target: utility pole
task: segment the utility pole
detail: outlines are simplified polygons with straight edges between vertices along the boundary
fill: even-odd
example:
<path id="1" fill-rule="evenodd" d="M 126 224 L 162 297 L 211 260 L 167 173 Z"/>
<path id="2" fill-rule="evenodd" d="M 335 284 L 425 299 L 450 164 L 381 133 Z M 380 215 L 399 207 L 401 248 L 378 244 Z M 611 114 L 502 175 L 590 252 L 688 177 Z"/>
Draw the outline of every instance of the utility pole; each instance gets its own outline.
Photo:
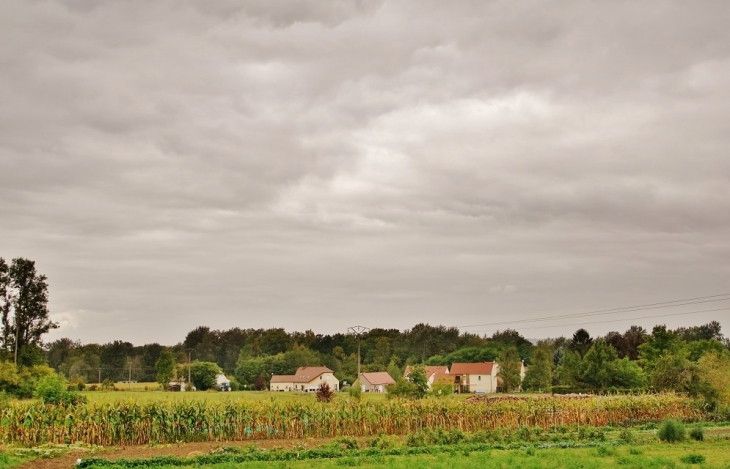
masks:
<path id="1" fill-rule="evenodd" d="M 101 372 L 102 368 L 98 368 L 98 383 L 101 384 Z"/>
<path id="2" fill-rule="evenodd" d="M 196 350 L 193 348 L 186 348 L 188 349 L 184 349 L 188 352 L 188 381 L 187 386 L 189 386 L 191 391 L 192 389 L 191 374 L 191 353 Z"/>
<path id="3" fill-rule="evenodd" d="M 357 371 L 357 375 L 356 379 L 360 380 L 359 379 L 360 373 L 360 361 L 361 363 L 360 354 L 360 341 L 361 335 L 370 330 L 371 329 L 363 326 L 354 326 L 352 327 L 348 327 L 348 331 L 356 335 L 358 340 L 358 350 Z"/>

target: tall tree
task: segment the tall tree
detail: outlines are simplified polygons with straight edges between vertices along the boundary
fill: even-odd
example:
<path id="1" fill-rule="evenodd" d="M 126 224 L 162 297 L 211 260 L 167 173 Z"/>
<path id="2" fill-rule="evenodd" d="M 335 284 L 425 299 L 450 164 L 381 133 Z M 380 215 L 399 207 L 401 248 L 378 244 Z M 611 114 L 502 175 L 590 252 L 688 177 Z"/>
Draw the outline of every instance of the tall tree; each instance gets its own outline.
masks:
<path id="1" fill-rule="evenodd" d="M 587 330 L 580 328 L 573 335 L 569 347 L 572 351 L 577 352 L 582 358 L 592 346 L 593 340 Z"/>
<path id="2" fill-rule="evenodd" d="M 541 341 L 534 350 L 531 363 L 526 372 L 524 383 L 525 389 L 534 390 L 545 391 L 552 385 L 553 371 L 553 352 L 549 343 Z"/>
<path id="3" fill-rule="evenodd" d="M 156 381 L 159 383 L 167 390 L 167 386 L 173 377 L 176 363 L 172 353 L 167 350 L 165 350 L 160 353 L 159 358 L 155 363 L 156 375 Z"/>
<path id="4" fill-rule="evenodd" d="M 0 311 L 2 315 L 2 348 L 6 355 L 12 354 L 15 364 L 33 365 L 35 361 L 33 350 L 38 351 L 42 345 L 42 336 L 52 329 L 57 328 L 58 324 L 50 320 L 48 308 L 48 291 L 47 276 L 37 273 L 34 261 L 21 258 L 13 259 L 12 264 L 8 265 L 4 259 L 0 258 Z"/>
<path id="5" fill-rule="evenodd" d="M 501 351 L 497 360 L 499 367 L 498 377 L 502 379 L 502 387 L 507 392 L 511 392 L 519 389 L 521 382 L 521 362 L 519 353 L 516 346 L 508 346 Z"/>

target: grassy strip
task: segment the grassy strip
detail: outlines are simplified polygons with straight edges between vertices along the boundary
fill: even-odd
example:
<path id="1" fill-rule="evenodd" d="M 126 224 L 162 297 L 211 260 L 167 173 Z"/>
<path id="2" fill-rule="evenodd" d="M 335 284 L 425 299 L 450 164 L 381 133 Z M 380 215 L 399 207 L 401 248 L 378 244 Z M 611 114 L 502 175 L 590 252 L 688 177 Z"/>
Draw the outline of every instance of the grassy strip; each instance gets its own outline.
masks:
<path id="1" fill-rule="evenodd" d="M 31 457 L 26 456 L 22 456 L 2 451 L 0 454 L 0 469 L 7 469 L 15 467 L 19 465 L 32 459 Z"/>
<path id="2" fill-rule="evenodd" d="M 109 467 L 120 468 L 132 468 L 162 466 L 178 467 L 250 462 L 256 461 L 265 462 L 368 457 L 431 455 L 446 453 L 450 454 L 480 452 L 495 450 L 517 450 L 561 448 L 583 448 L 620 445 L 618 441 L 606 443 L 565 441 L 558 443 L 544 443 L 532 446 L 526 446 L 522 443 L 495 444 L 475 443 L 411 447 L 405 446 L 386 448 L 345 449 L 338 445 L 329 445 L 317 448 L 300 450 L 274 450 L 266 451 L 254 446 L 249 447 L 241 452 L 228 452 L 184 458 L 171 456 L 136 459 L 123 459 L 112 460 L 100 458 L 83 459 L 76 467 L 81 469 Z"/>
<path id="3" fill-rule="evenodd" d="M 566 447 L 574 449 L 565 450 L 561 445 L 539 445 L 534 447 L 507 448 L 503 451 L 480 448 L 472 451 L 472 445 L 462 445 L 447 447 L 407 448 L 374 451 L 375 447 L 357 452 L 352 451 L 341 457 L 302 458 L 303 451 L 298 459 L 241 459 L 242 454 L 227 456 L 240 456 L 223 460 L 192 458 L 156 458 L 144 460 L 135 460 L 130 464 L 126 461 L 103 461 L 101 465 L 81 465 L 87 468 L 124 469 L 132 467 L 144 467 L 150 469 L 171 469 L 175 467 L 191 466 L 208 469 L 266 469 L 273 467 L 296 469 L 334 469 L 343 466 L 405 468 L 418 467 L 459 469 L 464 468 L 495 468 L 514 467 L 535 469 L 574 468 L 588 469 L 619 468 L 654 469 L 698 467 L 692 464 L 702 464 L 702 469 L 730 468 L 727 455 L 730 450 L 730 440 L 718 440 L 668 445 L 655 442 L 642 446 L 606 444 L 575 444 Z"/>

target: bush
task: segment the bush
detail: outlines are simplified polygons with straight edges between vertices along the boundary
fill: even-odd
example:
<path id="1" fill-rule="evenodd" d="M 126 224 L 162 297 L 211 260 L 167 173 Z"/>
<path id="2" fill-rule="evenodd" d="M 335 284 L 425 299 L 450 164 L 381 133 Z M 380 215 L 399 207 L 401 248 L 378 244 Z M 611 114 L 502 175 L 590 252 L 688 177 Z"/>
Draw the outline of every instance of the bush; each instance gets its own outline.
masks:
<path id="1" fill-rule="evenodd" d="M 629 428 L 625 428 L 623 429 L 622 429 L 619 435 L 619 440 L 620 440 L 627 444 L 631 444 L 634 440 L 634 436 L 633 431 Z"/>
<path id="2" fill-rule="evenodd" d="M 453 394 L 454 390 L 454 383 L 453 379 L 445 378 L 441 378 L 434 383 L 433 383 L 431 392 L 433 396 L 440 397 L 444 397 Z"/>
<path id="3" fill-rule="evenodd" d="M 58 404 L 61 400 L 61 398 L 67 387 L 67 381 L 60 376 L 56 375 L 49 375 L 40 380 L 37 385 L 33 396 L 40 399 L 45 403 Z"/>
<path id="4" fill-rule="evenodd" d="M 353 398 L 359 400 L 361 397 L 362 393 L 361 384 L 359 380 L 359 379 L 353 383 L 349 390 L 349 395 Z"/>
<path id="5" fill-rule="evenodd" d="M 316 392 L 316 397 L 319 402 L 331 402 L 334 396 L 334 391 L 330 388 L 329 384 L 325 382 L 320 385 Z"/>
<path id="6" fill-rule="evenodd" d="M 691 429 L 689 435 L 691 438 L 697 441 L 703 441 L 704 439 L 704 432 L 703 428 L 698 426 Z"/>
<path id="7" fill-rule="evenodd" d="M 663 423 L 659 429 L 658 434 L 659 439 L 666 442 L 676 442 L 683 441 L 686 437 L 686 431 L 684 426 L 680 422 L 673 420 L 668 420 Z"/>
<path id="8" fill-rule="evenodd" d="M 73 405 L 85 402 L 85 398 L 74 391 L 67 391 L 68 385 L 65 379 L 58 375 L 48 375 L 40 379 L 35 389 L 34 396 L 40 399 L 45 403 L 52 404 L 66 404 Z M 78 386 L 72 385 L 73 389 Z"/>
<path id="9" fill-rule="evenodd" d="M 412 398 L 416 398 L 420 397 L 420 392 L 418 386 L 412 382 L 402 378 L 399 378 L 395 384 L 389 385 L 387 387 L 387 398 L 401 397 Z"/>
<path id="10" fill-rule="evenodd" d="M 705 462 L 705 458 L 702 454 L 691 453 L 680 458 L 680 461 L 687 464 L 700 464 Z"/>

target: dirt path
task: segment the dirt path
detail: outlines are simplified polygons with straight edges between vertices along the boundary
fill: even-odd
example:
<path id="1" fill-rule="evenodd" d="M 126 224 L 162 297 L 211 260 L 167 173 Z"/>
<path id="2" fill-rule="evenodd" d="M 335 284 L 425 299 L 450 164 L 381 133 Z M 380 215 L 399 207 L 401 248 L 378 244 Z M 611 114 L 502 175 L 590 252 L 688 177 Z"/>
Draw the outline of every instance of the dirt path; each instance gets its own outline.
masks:
<path id="1" fill-rule="evenodd" d="M 109 459 L 128 458 L 146 458 L 169 455 L 178 457 L 195 456 L 208 453 L 212 450 L 224 446 L 247 446 L 253 444 L 266 449 L 276 447 L 291 448 L 295 445 L 305 445 L 310 448 L 328 443 L 332 439 L 293 439 L 291 440 L 268 440 L 221 442 L 209 442 L 163 445 L 153 447 L 145 446 L 110 447 L 94 453 L 76 450 L 59 457 L 50 459 L 36 459 L 19 466 L 19 469 L 72 469 L 79 458 L 96 457 Z"/>

